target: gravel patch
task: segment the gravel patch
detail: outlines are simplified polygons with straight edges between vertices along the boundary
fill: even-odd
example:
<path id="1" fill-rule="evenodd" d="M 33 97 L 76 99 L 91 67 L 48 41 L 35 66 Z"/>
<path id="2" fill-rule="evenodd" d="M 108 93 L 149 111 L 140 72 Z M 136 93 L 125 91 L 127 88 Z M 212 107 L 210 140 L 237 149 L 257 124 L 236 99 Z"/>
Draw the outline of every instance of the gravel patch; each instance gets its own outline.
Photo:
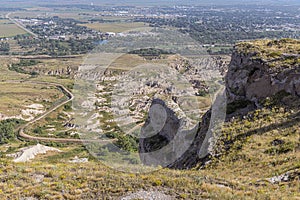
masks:
<path id="1" fill-rule="evenodd" d="M 149 200 L 174 200 L 175 198 L 165 194 L 163 192 L 157 191 L 149 191 L 141 190 L 135 193 L 129 194 L 127 195 L 129 196 L 121 197 L 120 200 L 132 200 L 136 199 Z"/>

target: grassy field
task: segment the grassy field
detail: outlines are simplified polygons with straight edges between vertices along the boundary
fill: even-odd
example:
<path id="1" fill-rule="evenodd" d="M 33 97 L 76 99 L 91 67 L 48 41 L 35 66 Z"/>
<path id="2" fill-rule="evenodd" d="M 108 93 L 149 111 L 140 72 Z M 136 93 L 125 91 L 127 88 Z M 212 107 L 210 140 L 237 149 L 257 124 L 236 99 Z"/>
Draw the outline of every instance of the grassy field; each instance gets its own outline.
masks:
<path id="1" fill-rule="evenodd" d="M 60 71 L 62 76 L 66 75 L 67 73 L 67 69 L 71 69 L 73 73 L 74 72 L 75 72 L 82 63 L 84 58 L 83 56 L 77 56 L 73 58 L 40 58 L 33 56 L 32 57 L 28 57 L 26 58 L 31 58 L 39 62 L 38 64 L 34 66 L 29 66 L 25 68 L 31 71 L 36 71 L 40 72 L 40 75 L 48 74 L 48 72 L 53 71 Z M 61 72 L 64 71 L 64 73 Z"/>
<path id="2" fill-rule="evenodd" d="M 8 21 L 10 20 L 5 20 L 3 19 L 1 20 L 0 21 L 0 38 L 7 37 L 11 37 L 15 36 L 19 34 L 23 34 L 26 33 L 26 32 L 18 27 L 12 22 Z"/>
<path id="3" fill-rule="evenodd" d="M 25 79 L 29 77 L 29 75 L 16 73 L 16 72 L 8 70 L 8 68 L 9 64 L 13 63 L 17 63 L 18 61 L 18 59 L 12 57 L 6 56 L 1 56 L 0 59 L 0 81 L 10 80 L 14 80 Z"/>
<path id="4" fill-rule="evenodd" d="M 8 70 L 8 65 L 13 62 L 17 63 L 19 59 L 12 57 L 2 56 L 0 60 L 0 107 L 1 113 L 10 116 L 15 115 L 19 115 L 22 109 L 26 106 L 30 105 L 34 103 L 39 103 L 43 104 L 48 105 L 44 100 L 48 100 L 51 102 L 57 100 L 64 95 L 53 86 L 46 86 L 41 84 L 27 83 L 12 83 L 6 81 L 17 80 L 22 80 L 39 81 L 52 82 L 62 84 L 71 89 L 74 81 L 70 79 L 51 76 L 45 76 L 41 75 L 39 76 L 33 77 L 27 74 L 17 73 L 18 72 Z M 50 60 L 49 65 L 53 64 Z"/>
<path id="5" fill-rule="evenodd" d="M 112 23 L 102 23 L 94 22 L 96 23 L 82 24 L 82 25 L 95 30 L 105 32 L 114 32 L 118 33 L 134 29 L 139 28 L 148 27 L 147 25 L 141 22 L 130 22 Z"/>
<path id="6" fill-rule="evenodd" d="M 37 8 L 33 8 L 26 10 L 28 11 L 18 11 L 11 14 L 10 17 L 14 18 L 18 17 L 19 18 L 24 18 L 29 17 L 27 18 L 45 17 L 58 16 L 64 18 L 71 18 L 75 19 L 80 20 L 85 18 L 85 16 L 80 16 L 78 11 L 73 11 L 67 10 L 67 11 L 63 9 L 59 10 L 57 9 L 40 7 L 35 7 Z"/>
<path id="7" fill-rule="evenodd" d="M 33 84 L 29 83 L 6 83 L 0 82 L 0 97 L 1 95 L 0 103 L 0 107 L 1 113 L 9 116 L 16 115 L 20 115 L 22 110 L 26 108 L 26 106 L 37 103 L 45 104 L 42 102 L 47 101 L 51 102 L 63 95 L 54 87 L 46 87 L 42 85 Z"/>
<path id="8" fill-rule="evenodd" d="M 20 59 L 12 56 L 1 56 L 0 59 L 0 81 L 13 80 L 29 79 L 35 81 L 39 81 L 52 82 L 62 84 L 69 87 L 73 84 L 74 80 L 73 80 L 69 78 L 65 78 L 54 76 L 49 76 L 41 74 L 42 75 L 37 76 L 33 76 L 33 77 L 27 74 L 18 73 L 14 71 L 10 71 L 8 68 L 9 64 L 14 63 L 18 63 Z M 75 71 L 77 67 L 81 64 L 82 58 L 80 57 L 76 57 L 78 58 L 66 59 L 37 59 L 35 60 L 42 62 L 38 64 L 38 68 L 45 71 L 46 72 L 50 70 L 61 69 L 65 69 L 69 66 L 71 69 Z M 30 58 L 34 59 L 34 56 Z"/>

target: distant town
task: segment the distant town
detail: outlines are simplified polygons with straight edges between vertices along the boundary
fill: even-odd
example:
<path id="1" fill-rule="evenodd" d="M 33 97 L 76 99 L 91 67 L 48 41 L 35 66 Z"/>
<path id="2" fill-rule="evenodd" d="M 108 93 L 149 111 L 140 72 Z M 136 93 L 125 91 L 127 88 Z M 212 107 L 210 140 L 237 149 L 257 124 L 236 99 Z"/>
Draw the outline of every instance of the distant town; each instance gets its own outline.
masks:
<path id="1" fill-rule="evenodd" d="M 7 54 L 10 44 L 4 41 L 12 39 L 16 40 L 21 47 L 26 48 L 29 46 L 23 44 L 40 44 L 39 53 L 51 55 L 58 55 L 79 54 L 86 53 L 95 47 L 98 41 L 105 40 L 115 36 L 122 35 L 123 30 L 119 27 L 128 26 L 128 30 L 136 28 L 136 24 L 153 27 L 167 27 L 174 28 L 183 33 L 187 33 L 202 45 L 211 54 L 231 54 L 233 43 L 246 40 L 270 38 L 294 38 L 296 39 L 300 37 L 300 17 L 298 8 L 290 6 L 271 6 L 267 8 L 258 5 L 216 6 L 164 6 L 160 7 L 154 6 L 150 7 L 122 6 L 98 6 L 91 3 L 90 5 L 78 5 L 66 6 L 66 9 L 76 10 L 76 17 L 66 17 L 48 12 L 41 12 L 35 17 L 22 17 L 18 16 L 12 17 L 7 16 L 13 22 L 26 31 L 30 35 L 18 35 L 15 37 L 1 37 L 0 54 Z M 105 29 L 108 25 L 117 27 L 106 30 Z M 33 50 L 30 54 L 37 54 L 37 51 Z M 49 9 L 53 9 L 53 5 L 48 5 Z"/>

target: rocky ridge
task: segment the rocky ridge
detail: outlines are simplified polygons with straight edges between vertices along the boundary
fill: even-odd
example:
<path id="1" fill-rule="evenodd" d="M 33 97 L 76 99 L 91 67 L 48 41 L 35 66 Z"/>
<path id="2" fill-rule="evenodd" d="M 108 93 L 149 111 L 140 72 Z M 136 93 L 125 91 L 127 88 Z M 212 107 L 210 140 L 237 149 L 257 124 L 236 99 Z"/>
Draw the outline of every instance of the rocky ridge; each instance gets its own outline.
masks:
<path id="1" fill-rule="evenodd" d="M 296 97 L 300 97 L 300 41 L 287 39 L 273 41 L 267 40 L 242 43 L 236 45 L 228 71 L 225 78 L 226 82 L 227 106 L 227 120 L 236 115 L 245 114 L 249 111 L 261 107 L 261 102 L 280 93 Z M 211 148 L 211 140 L 214 138 L 205 139 L 208 134 L 212 113 L 211 108 L 202 118 L 201 123 L 193 129 L 186 132 L 186 136 L 193 135 L 193 140 L 187 150 L 179 156 L 173 161 L 165 165 L 165 167 L 181 169 L 188 169 L 194 167 L 199 164 L 205 164 L 209 159 L 214 150 L 208 149 Z M 167 114 L 165 125 L 158 131 L 157 136 L 164 138 L 160 144 L 153 145 L 151 138 L 148 142 L 145 138 L 140 139 L 139 148 L 140 152 L 155 152 L 158 148 L 162 148 L 170 143 L 169 136 L 176 137 L 173 129 L 168 129 L 169 125 L 173 123 L 174 119 L 174 113 L 160 101 L 154 100 L 150 108 L 150 112 L 158 105 L 163 106 Z M 155 157 L 151 156 L 142 156 L 142 161 L 146 164 L 156 164 L 164 166 L 163 160 L 161 163 L 157 162 L 161 157 Z M 141 131 L 142 135 L 147 135 L 147 129 L 152 120 L 150 115 L 149 115 Z M 203 148 L 204 146 L 207 150 L 205 155 L 199 156 L 199 150 Z M 285 97 L 281 95 L 281 98 Z"/>
<path id="2" fill-rule="evenodd" d="M 299 67 L 300 63 L 300 57 L 299 52 L 300 46 L 300 42 L 298 41 L 284 39 L 277 41 L 256 41 L 246 44 L 247 43 L 242 43 L 236 46 L 236 50 L 233 54 L 226 80 L 227 92 L 229 102 L 233 102 L 239 100 L 247 100 L 258 103 L 263 99 L 271 96 L 281 91 L 284 91 L 290 94 L 300 96 L 300 71 Z M 290 45 L 294 45 L 294 49 L 291 49 Z"/>

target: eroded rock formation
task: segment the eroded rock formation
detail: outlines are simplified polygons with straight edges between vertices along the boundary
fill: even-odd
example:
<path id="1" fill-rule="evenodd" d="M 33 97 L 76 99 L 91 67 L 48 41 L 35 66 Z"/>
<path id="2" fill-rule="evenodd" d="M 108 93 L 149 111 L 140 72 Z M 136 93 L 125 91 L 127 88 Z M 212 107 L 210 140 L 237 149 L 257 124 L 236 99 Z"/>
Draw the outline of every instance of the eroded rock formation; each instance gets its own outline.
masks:
<path id="1" fill-rule="evenodd" d="M 230 115 L 227 115 L 227 119 L 235 115 L 241 110 L 246 113 L 249 103 L 253 110 L 259 106 L 260 101 L 273 96 L 282 91 L 294 96 L 300 96 L 300 57 L 299 53 L 300 45 L 300 41 L 294 40 L 285 39 L 277 41 L 257 41 L 238 44 L 235 48 L 226 78 L 227 109 L 231 105 Z M 160 165 L 164 167 L 183 169 L 191 168 L 199 164 L 204 163 L 209 159 L 210 155 L 213 151 L 212 142 L 213 136 L 210 132 L 214 112 L 212 107 L 202 118 L 201 123 L 191 130 L 187 131 L 180 131 L 180 121 L 170 109 L 161 100 L 154 100 L 150 108 L 150 113 L 155 112 L 155 108 L 159 105 L 162 109 L 160 111 L 156 110 L 161 117 L 154 119 L 155 115 L 150 114 L 142 130 L 141 135 L 145 137 L 140 139 L 139 148 L 141 155 L 141 160 L 148 165 Z M 158 118 L 160 123 L 157 129 L 150 129 L 158 131 L 148 139 L 149 125 L 154 127 Z M 216 102 L 223 100 L 217 97 Z"/>
<path id="2" fill-rule="evenodd" d="M 249 100 L 255 102 L 257 102 L 267 97 L 270 97 L 281 91 L 284 91 L 291 94 L 295 95 L 300 96 L 300 75 L 299 64 L 291 66 L 285 65 L 283 62 L 280 67 L 280 65 L 275 67 L 270 65 L 270 61 L 266 61 L 260 58 L 256 58 L 254 53 L 250 53 L 246 54 L 238 52 L 234 52 L 232 56 L 232 60 L 228 71 L 226 79 L 226 83 L 228 98 L 229 102 L 233 102 L 237 100 Z M 280 59 L 285 60 L 286 56 L 282 55 Z"/>

